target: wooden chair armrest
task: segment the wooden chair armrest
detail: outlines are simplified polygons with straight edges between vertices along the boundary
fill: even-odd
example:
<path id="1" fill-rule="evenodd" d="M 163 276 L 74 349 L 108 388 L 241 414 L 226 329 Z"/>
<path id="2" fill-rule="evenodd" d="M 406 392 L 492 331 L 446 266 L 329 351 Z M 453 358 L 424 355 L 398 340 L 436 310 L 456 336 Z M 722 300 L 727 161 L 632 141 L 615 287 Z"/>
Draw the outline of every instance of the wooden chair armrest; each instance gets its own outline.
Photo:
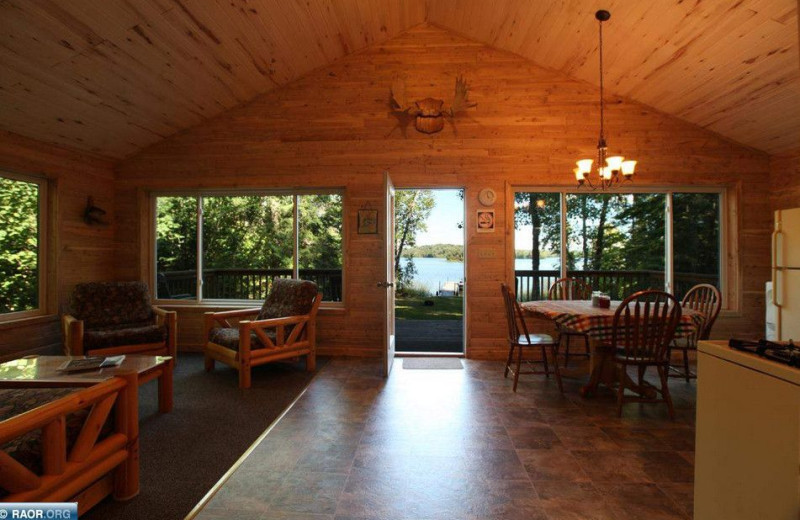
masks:
<path id="1" fill-rule="evenodd" d="M 308 315 L 297 315 L 286 317 L 276 318 L 261 320 L 245 320 L 240 322 L 240 326 L 247 330 L 251 330 L 257 328 L 276 328 L 280 326 L 303 323 L 308 321 L 312 318 Z"/>
<path id="2" fill-rule="evenodd" d="M 84 324 L 83 320 L 79 320 L 73 316 L 65 313 L 62 317 L 62 327 L 64 339 L 64 350 L 66 355 L 70 355 L 79 356 L 84 355 L 83 342 L 84 328 Z"/>
<path id="3" fill-rule="evenodd" d="M 167 347 L 168 355 L 176 359 L 177 357 L 177 311 L 169 311 L 153 305 L 152 308 L 157 317 L 158 325 L 165 324 L 167 329 Z"/>

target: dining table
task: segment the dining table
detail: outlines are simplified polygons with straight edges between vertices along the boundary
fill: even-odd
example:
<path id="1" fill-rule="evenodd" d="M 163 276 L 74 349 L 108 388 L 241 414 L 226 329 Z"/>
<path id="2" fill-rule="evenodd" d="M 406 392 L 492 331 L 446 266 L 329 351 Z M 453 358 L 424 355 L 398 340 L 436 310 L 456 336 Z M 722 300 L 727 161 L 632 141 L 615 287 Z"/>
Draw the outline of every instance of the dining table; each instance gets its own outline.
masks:
<path id="1" fill-rule="evenodd" d="M 619 380 L 616 365 L 614 361 L 615 347 L 611 344 L 614 330 L 614 316 L 621 301 L 611 301 L 610 307 L 606 308 L 594 306 L 590 300 L 540 300 L 520 303 L 524 315 L 552 320 L 559 330 L 586 334 L 590 342 L 590 359 L 589 382 L 581 388 L 581 396 L 590 397 L 601 383 L 611 388 L 615 387 Z M 681 317 L 675 331 L 675 337 L 688 336 L 701 329 L 705 317 L 702 313 L 688 308 L 682 308 Z M 640 386 L 626 375 L 626 386 L 643 395 L 650 397 L 654 390 L 648 385 Z M 562 375 L 567 376 L 585 377 L 585 374 L 577 374 L 562 370 Z"/>

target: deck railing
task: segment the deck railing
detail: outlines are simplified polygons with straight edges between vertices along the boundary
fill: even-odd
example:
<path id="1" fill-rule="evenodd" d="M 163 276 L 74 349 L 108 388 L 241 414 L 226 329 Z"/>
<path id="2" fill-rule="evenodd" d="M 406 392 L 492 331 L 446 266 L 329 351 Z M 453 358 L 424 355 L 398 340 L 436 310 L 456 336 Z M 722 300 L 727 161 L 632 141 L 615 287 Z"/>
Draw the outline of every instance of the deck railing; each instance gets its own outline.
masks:
<path id="1" fill-rule="evenodd" d="M 648 289 L 664 290 L 664 272 L 643 270 L 637 271 L 611 271 L 587 270 L 585 271 L 568 271 L 567 276 L 579 279 L 589 284 L 593 291 L 601 291 L 610 295 L 612 300 L 620 300 L 637 291 Z M 515 274 L 516 284 L 516 292 L 520 301 L 526 301 L 547 299 L 549 287 L 562 276 L 559 270 L 516 270 Z M 679 299 L 693 286 L 700 283 L 707 283 L 718 286 L 719 280 L 717 275 L 693 273 L 675 273 L 674 293 Z"/>
<path id="2" fill-rule="evenodd" d="M 275 278 L 290 278 L 294 275 L 292 269 L 205 269 L 203 273 L 203 299 L 264 300 Z M 195 299 L 197 294 L 196 289 L 196 271 L 190 270 L 158 273 L 158 299 Z M 324 301 L 342 301 L 342 269 L 299 269 L 299 275 L 301 279 L 314 281 L 322 292 Z"/>

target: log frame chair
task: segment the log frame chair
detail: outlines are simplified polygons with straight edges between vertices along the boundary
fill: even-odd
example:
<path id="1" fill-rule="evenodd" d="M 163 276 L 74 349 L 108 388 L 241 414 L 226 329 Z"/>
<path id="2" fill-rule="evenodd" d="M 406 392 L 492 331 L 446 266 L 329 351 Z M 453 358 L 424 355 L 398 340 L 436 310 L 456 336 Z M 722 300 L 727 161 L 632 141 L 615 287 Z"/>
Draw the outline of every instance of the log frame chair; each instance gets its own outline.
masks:
<path id="1" fill-rule="evenodd" d="M 514 375 L 513 392 L 517 391 L 518 380 L 520 374 L 544 374 L 547 378 L 554 372 L 559 389 L 563 394 L 563 385 L 558 364 L 558 348 L 560 344 L 560 337 L 554 338 L 547 334 L 530 334 L 521 309 L 514 292 L 503 282 L 500 289 L 504 299 L 504 305 L 507 323 L 509 350 L 504 372 L 505 379 L 511 371 Z M 521 367 L 523 359 L 523 349 L 537 347 L 541 348 L 541 360 L 523 360 L 532 367 L 530 371 L 522 372 Z M 547 359 L 547 350 L 549 346 L 552 357 L 552 371 Z M 536 370 L 534 363 L 539 363 L 543 364 L 543 370 Z M 516 366 L 512 367 L 516 351 Z"/>
<path id="2" fill-rule="evenodd" d="M 675 419 L 674 409 L 668 386 L 669 352 L 676 328 L 680 321 L 682 312 L 680 304 L 674 296 L 663 291 L 653 290 L 643 290 L 630 295 L 620 304 L 615 313 L 612 337 L 612 344 L 616 351 L 614 359 L 618 371 L 619 381 L 617 392 L 617 415 L 621 418 L 624 401 L 655 403 L 662 402 L 666 403 L 671 421 Z M 638 387 L 654 391 L 653 398 L 646 395 L 625 396 L 627 369 L 630 365 L 636 367 L 638 374 Z M 649 366 L 655 366 L 661 383 L 660 389 L 643 380 L 645 372 Z"/>
<path id="3" fill-rule="evenodd" d="M 205 370 L 211 372 L 216 360 L 236 369 L 239 373 L 239 387 L 243 389 L 251 387 L 251 367 L 275 361 L 306 356 L 306 370 L 312 373 L 316 368 L 316 317 L 323 295 L 318 291 L 308 314 L 258 320 L 242 319 L 256 317 L 263 308 L 252 308 L 237 310 L 205 313 L 204 324 L 204 336 L 207 340 L 204 350 Z M 238 351 L 209 340 L 212 329 L 219 326 L 226 328 L 238 328 L 239 334 Z M 251 333 L 254 333 L 264 346 L 253 350 Z M 269 328 L 275 330 L 275 339 L 270 338 L 266 332 Z M 232 317 L 240 320 L 235 327 L 229 322 Z M 289 326 L 291 330 L 287 337 L 286 330 Z"/>
<path id="4" fill-rule="evenodd" d="M 682 367 L 670 364 L 669 377 L 684 377 L 687 383 L 692 379 L 697 378 L 696 373 L 690 372 L 689 361 L 689 351 L 697 351 L 697 341 L 709 339 L 711 330 L 721 310 L 722 298 L 720 291 L 714 286 L 710 284 L 699 284 L 694 286 L 686 293 L 681 302 L 681 306 L 698 312 L 703 315 L 703 322 L 701 328 L 690 334 L 674 338 L 671 345 L 670 362 L 672 350 L 682 351 L 683 363 Z"/>
<path id="5" fill-rule="evenodd" d="M 0 501 L 5 502 L 77 502 L 79 517 L 111 493 L 116 500 L 125 501 L 139 495 L 139 439 L 137 374 L 131 371 L 77 391 L 0 422 L 0 446 L 36 430 L 41 430 L 41 476 L 23 465 L 3 450 L 0 450 L 0 487 L 8 492 Z M 68 450 L 67 431 L 67 416 L 83 409 L 90 409 L 73 444 Z M 104 423 L 114 413 L 114 429 L 107 437 L 98 440 Z"/>
<path id="6" fill-rule="evenodd" d="M 122 354 L 156 355 L 171 356 L 177 365 L 177 312 L 163 309 L 149 303 L 149 294 L 144 283 L 137 282 L 147 296 L 149 309 L 152 314 L 152 324 L 166 328 L 166 339 L 155 342 L 126 344 L 99 348 L 86 348 L 84 339 L 86 326 L 84 320 L 80 319 L 69 312 L 62 315 L 62 330 L 64 337 L 64 350 L 66 355 L 77 356 L 110 356 Z M 112 282 L 106 285 L 116 285 L 121 284 Z M 91 285 L 102 285 L 102 283 L 95 283 Z"/>
<path id="7" fill-rule="evenodd" d="M 548 299 L 553 300 L 591 300 L 592 287 L 580 279 L 567 277 L 556 280 L 550 287 L 548 291 Z M 564 367 L 567 368 L 570 356 L 579 356 L 589 358 L 591 357 L 591 352 L 589 336 L 583 333 L 571 331 L 561 331 L 561 336 L 564 341 L 564 350 L 562 354 L 564 358 Z M 569 349 L 572 337 L 580 337 L 584 341 L 585 353 L 577 354 L 570 354 Z"/>

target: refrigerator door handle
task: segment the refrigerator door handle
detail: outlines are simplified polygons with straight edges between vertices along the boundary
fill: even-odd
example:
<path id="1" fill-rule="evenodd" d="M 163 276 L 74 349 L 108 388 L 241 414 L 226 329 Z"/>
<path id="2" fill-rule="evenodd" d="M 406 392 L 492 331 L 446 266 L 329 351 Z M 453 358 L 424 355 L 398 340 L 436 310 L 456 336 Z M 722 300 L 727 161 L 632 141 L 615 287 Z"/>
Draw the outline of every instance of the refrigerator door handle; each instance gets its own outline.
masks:
<path id="1" fill-rule="evenodd" d="M 773 268 L 778 267 L 785 267 L 784 258 L 784 231 L 777 229 L 772 234 L 772 242 L 773 256 L 772 260 Z"/>
<path id="2" fill-rule="evenodd" d="M 782 295 L 782 291 L 784 274 L 782 269 L 773 268 L 773 280 L 774 284 L 773 287 L 772 296 L 773 304 L 777 307 L 782 307 L 783 300 Z"/>

